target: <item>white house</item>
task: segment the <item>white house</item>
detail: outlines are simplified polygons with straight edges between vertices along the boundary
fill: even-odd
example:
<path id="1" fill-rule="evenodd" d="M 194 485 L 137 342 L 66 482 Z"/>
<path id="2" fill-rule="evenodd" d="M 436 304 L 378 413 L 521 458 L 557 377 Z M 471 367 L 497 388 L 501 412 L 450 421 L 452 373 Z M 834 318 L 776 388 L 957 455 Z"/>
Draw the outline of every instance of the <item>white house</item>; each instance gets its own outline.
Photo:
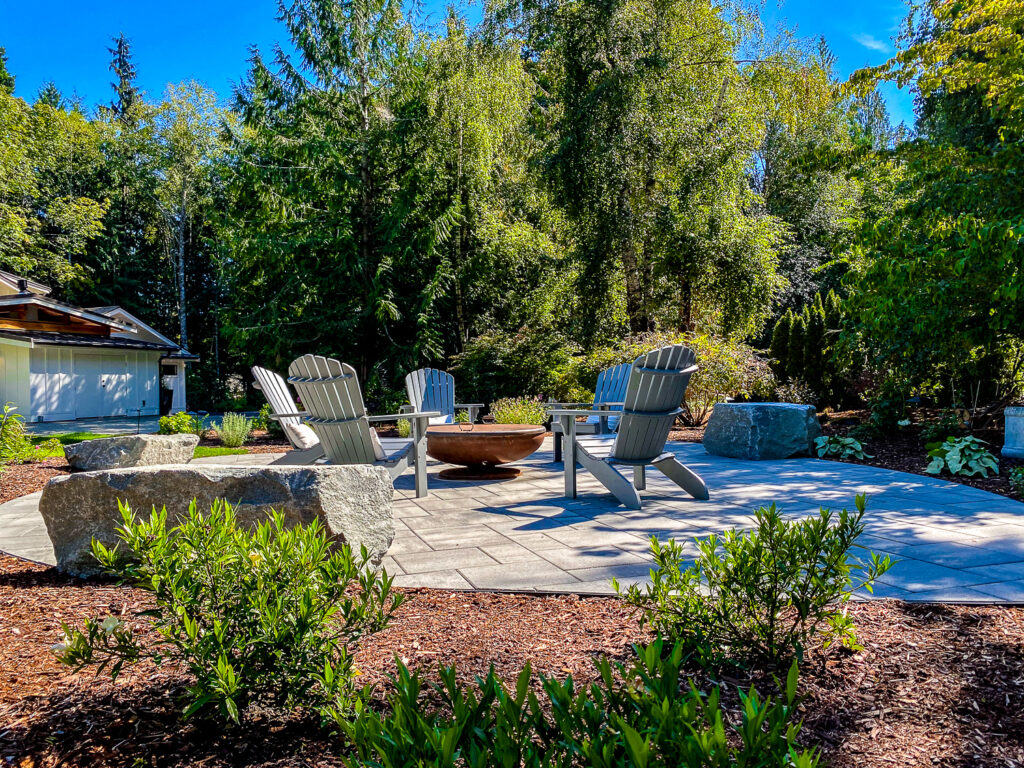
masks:
<path id="1" fill-rule="evenodd" d="M 49 287 L 0 270 L 0 406 L 12 401 L 28 421 L 56 421 L 83 418 L 166 414 L 186 409 L 185 365 L 198 358 L 120 307 L 80 308 L 51 299 Z"/>

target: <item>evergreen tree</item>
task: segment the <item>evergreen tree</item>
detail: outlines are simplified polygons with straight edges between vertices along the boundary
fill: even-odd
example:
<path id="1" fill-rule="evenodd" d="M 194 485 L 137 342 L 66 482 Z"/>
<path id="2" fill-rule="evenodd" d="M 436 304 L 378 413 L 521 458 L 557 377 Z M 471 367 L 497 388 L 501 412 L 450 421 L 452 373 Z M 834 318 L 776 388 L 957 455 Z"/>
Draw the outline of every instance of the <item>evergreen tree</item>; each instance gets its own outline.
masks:
<path id="1" fill-rule="evenodd" d="M 0 46 L 0 92 L 9 95 L 13 94 L 15 87 L 15 78 L 10 73 L 7 67 L 7 55 L 4 47 Z"/>
<path id="2" fill-rule="evenodd" d="M 61 93 L 53 81 L 49 81 L 39 91 L 35 103 L 49 106 L 55 109 L 63 109 L 64 103 L 63 98 Z"/>
<path id="3" fill-rule="evenodd" d="M 793 310 L 787 310 L 776 322 L 771 339 L 770 354 L 773 360 L 772 367 L 778 380 L 783 381 L 788 378 L 789 342 L 794 320 Z"/>
<path id="4" fill-rule="evenodd" d="M 803 364 L 803 379 L 820 398 L 825 396 L 824 347 L 826 343 L 824 306 L 819 292 L 812 303 L 806 305 L 802 313 L 806 329 L 804 339 Z"/>
<path id="5" fill-rule="evenodd" d="M 800 379 L 806 382 L 805 361 L 804 355 L 807 332 L 807 322 L 803 312 L 794 314 L 790 327 L 786 368 L 787 375 L 790 380 Z"/>
<path id="6" fill-rule="evenodd" d="M 132 58 L 130 41 L 122 32 L 118 37 L 113 39 L 114 47 L 107 49 L 112 58 L 109 68 L 115 75 L 116 81 L 110 84 L 116 94 L 109 108 L 114 117 L 127 125 L 137 123 L 137 112 L 135 108 L 141 99 L 140 94 L 135 85 L 135 81 L 137 74 Z"/>

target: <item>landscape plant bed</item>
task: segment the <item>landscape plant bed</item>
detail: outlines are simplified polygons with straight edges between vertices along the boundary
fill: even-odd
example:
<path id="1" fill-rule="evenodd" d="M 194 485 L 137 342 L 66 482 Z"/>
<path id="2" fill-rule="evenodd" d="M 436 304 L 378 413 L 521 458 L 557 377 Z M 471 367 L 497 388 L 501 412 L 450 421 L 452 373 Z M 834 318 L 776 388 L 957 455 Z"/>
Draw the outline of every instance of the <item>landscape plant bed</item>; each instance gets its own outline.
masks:
<path id="1" fill-rule="evenodd" d="M 911 424 L 866 440 L 861 440 L 864 450 L 873 457 L 866 459 L 843 459 L 851 463 L 862 464 L 911 473 L 925 475 L 929 459 L 924 438 L 922 434 L 924 426 L 920 421 L 920 414 L 916 414 Z M 999 459 L 999 474 L 985 478 L 955 476 L 948 473 L 929 476 L 963 484 L 1020 500 L 1009 486 L 1009 473 L 1012 468 L 1024 464 L 1023 460 L 1003 458 L 999 453 L 1005 439 L 1001 424 L 996 427 L 972 430 L 970 434 L 987 442 L 987 449 Z M 820 415 L 824 434 L 845 436 L 859 424 L 867 420 L 869 414 L 865 411 L 850 411 Z"/>
<path id="2" fill-rule="evenodd" d="M 68 579 L 49 569 L 0 555 L 0 758 L 18 766 L 341 766 L 341 744 L 305 716 L 256 711 L 244 725 L 233 729 L 195 719 L 181 724 L 175 697 L 188 682 L 173 670 L 141 665 L 114 682 L 61 668 L 48 650 L 61 636 L 60 621 L 76 624 L 89 615 L 124 614 L 144 606 L 142 593 L 107 582 Z M 862 768 L 881 766 L 1003 766 L 1021 764 L 1024 756 L 1024 608 L 909 605 L 891 600 L 851 606 L 865 651 L 809 656 L 801 671 L 803 743 L 821 745 L 826 765 Z M 650 639 L 618 599 L 416 590 L 404 590 L 408 597 L 388 629 L 371 639 L 356 657 L 361 681 L 376 684 L 375 706 L 380 706 L 395 655 L 427 674 L 439 665 L 457 664 L 461 680 L 468 681 L 493 666 L 507 680 L 528 660 L 536 671 L 585 683 L 594 680 L 592 659 L 597 653 L 627 659 L 631 643 Z M 736 686 L 749 686 L 749 678 L 725 677 L 725 699 L 734 707 Z M 754 681 L 762 692 L 771 692 L 772 682 L 764 677 Z M 695 683 L 706 691 L 709 679 L 694 669 Z"/>
<path id="3" fill-rule="evenodd" d="M 48 481 L 54 477 L 70 474 L 71 468 L 63 456 L 50 458 L 39 462 L 10 465 L 0 468 L 0 504 L 28 494 L 42 490 Z"/>

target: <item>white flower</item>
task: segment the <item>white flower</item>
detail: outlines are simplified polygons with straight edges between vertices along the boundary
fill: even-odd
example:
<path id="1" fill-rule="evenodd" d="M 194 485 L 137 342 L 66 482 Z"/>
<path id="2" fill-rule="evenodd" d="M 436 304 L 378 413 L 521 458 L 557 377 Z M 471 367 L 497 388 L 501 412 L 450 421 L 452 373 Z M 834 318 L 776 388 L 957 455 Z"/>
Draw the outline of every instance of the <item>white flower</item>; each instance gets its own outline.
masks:
<path id="1" fill-rule="evenodd" d="M 119 627 L 121 626 L 121 621 L 115 617 L 109 615 L 101 624 L 101 628 L 105 633 L 109 635 Z"/>

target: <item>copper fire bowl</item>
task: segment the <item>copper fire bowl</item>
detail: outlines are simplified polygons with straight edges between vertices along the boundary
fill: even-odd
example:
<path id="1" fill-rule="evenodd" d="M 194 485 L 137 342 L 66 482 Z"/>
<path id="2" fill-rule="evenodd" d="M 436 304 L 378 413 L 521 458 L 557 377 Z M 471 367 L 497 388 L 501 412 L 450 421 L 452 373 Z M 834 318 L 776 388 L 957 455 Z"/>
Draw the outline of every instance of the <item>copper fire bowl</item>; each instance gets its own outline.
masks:
<path id="1" fill-rule="evenodd" d="M 454 424 L 430 426 L 427 431 L 427 454 L 436 460 L 451 464 L 462 465 L 466 470 L 443 470 L 441 475 L 453 479 L 497 479 L 517 476 L 519 472 L 511 468 L 495 469 L 499 465 L 516 461 L 530 455 L 540 448 L 546 431 L 542 426 L 510 424 Z"/>

